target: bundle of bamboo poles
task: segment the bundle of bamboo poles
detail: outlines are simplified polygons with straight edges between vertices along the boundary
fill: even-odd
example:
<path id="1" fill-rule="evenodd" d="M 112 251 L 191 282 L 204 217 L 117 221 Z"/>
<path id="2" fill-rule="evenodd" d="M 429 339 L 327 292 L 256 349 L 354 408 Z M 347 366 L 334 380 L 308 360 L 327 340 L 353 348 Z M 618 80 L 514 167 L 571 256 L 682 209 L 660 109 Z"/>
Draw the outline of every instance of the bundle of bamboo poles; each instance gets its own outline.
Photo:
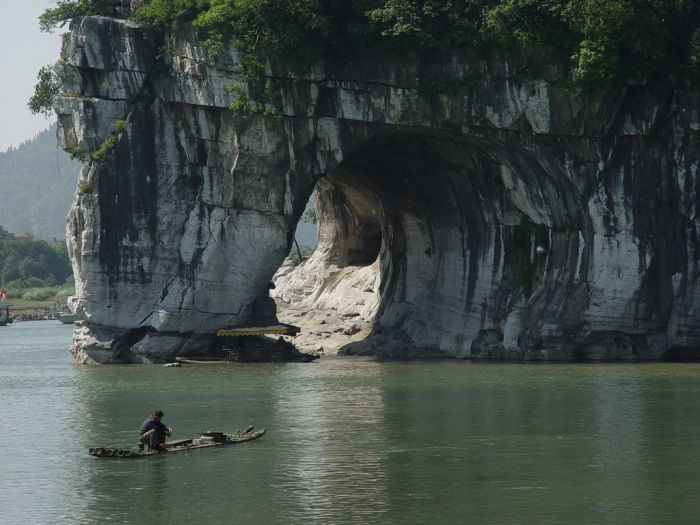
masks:
<path id="1" fill-rule="evenodd" d="M 104 448 L 89 448 L 88 452 L 92 455 L 98 457 L 115 457 L 129 457 L 138 454 L 130 449 Z"/>

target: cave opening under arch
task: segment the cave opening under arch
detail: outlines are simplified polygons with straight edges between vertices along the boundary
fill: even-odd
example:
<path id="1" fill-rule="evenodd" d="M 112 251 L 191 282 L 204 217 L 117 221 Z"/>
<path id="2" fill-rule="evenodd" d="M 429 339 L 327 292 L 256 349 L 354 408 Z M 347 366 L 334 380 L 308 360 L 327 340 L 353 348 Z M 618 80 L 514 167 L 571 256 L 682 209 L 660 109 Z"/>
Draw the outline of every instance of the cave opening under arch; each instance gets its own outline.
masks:
<path id="1" fill-rule="evenodd" d="M 402 132 L 376 136 L 317 181 L 314 191 L 318 224 L 318 245 L 309 259 L 297 267 L 277 274 L 276 300 L 297 310 L 295 321 L 305 331 L 333 334 L 335 330 L 351 335 L 339 349 L 341 353 L 475 357 L 482 352 L 503 353 L 504 332 L 512 314 L 517 314 L 536 298 L 538 288 L 546 274 L 551 244 L 561 244 L 571 233 L 566 193 L 536 160 L 522 152 L 507 150 L 489 143 L 443 135 Z M 326 327 L 313 326 L 321 316 Z M 358 330 L 346 329 L 349 321 L 357 325 Z"/>

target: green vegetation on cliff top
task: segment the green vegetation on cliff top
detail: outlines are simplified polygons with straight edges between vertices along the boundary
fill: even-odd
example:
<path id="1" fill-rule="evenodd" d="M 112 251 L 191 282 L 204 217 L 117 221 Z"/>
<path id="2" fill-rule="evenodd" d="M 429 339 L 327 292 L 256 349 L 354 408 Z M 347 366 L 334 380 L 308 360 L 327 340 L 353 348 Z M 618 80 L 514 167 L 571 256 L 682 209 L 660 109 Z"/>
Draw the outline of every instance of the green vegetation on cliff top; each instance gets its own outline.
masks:
<path id="1" fill-rule="evenodd" d="M 423 50 L 465 45 L 490 46 L 524 46 L 569 59 L 573 85 L 582 90 L 598 90 L 630 81 L 656 83 L 671 79 L 700 80 L 700 2 L 693 0 L 147 0 L 131 16 L 145 23 L 157 25 L 191 22 L 207 34 L 207 43 L 214 52 L 230 40 L 243 52 L 249 75 L 256 77 L 262 56 L 294 68 L 360 46 L 388 46 L 398 49 Z M 40 18 L 41 29 L 50 30 L 77 16 L 113 12 L 113 2 L 106 0 L 59 0 L 56 7 L 47 10 Z"/>

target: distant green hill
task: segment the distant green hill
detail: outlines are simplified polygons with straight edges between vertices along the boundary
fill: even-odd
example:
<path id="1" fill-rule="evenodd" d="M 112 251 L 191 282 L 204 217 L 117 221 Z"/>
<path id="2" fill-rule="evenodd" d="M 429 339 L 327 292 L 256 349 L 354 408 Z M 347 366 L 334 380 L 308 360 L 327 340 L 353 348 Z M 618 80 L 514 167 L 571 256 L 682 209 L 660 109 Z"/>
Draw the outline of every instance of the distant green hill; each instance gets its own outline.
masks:
<path id="1" fill-rule="evenodd" d="M 32 139 L 25 142 L 17 148 L 10 148 L 6 153 L 0 153 L 0 223 L 7 231 L 15 233 L 30 232 L 35 238 L 49 240 L 55 238 L 63 239 L 65 235 L 65 220 L 71 204 L 81 166 L 79 162 L 70 160 L 69 155 L 56 147 L 56 126 L 54 125 Z"/>
<path id="2" fill-rule="evenodd" d="M 32 139 L 25 142 L 17 148 L 11 148 L 5 153 L 0 153 L 0 226 L 12 233 L 31 233 L 35 239 L 51 240 L 57 238 L 62 240 L 65 236 L 65 220 L 73 198 L 81 165 L 78 161 L 70 161 L 69 155 L 56 147 L 56 127 L 53 125 Z M 316 225 L 300 221 L 297 232 L 297 240 L 301 246 L 313 247 L 316 243 Z M 306 209 L 313 207 L 313 199 L 311 199 Z"/>

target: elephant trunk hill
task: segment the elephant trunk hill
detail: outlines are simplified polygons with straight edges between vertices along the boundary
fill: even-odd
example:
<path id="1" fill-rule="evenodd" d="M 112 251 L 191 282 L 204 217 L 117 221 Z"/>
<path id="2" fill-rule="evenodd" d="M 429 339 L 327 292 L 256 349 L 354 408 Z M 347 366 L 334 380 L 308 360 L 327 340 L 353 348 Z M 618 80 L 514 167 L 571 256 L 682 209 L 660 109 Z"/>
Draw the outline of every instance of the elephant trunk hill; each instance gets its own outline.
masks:
<path id="1" fill-rule="evenodd" d="M 275 305 L 296 313 L 295 325 L 342 318 L 352 342 L 340 346 L 340 353 L 392 356 L 449 356 L 461 358 L 543 360 L 616 359 L 641 360 L 700 357 L 700 320 L 698 190 L 700 99 L 697 92 L 632 85 L 585 98 L 569 90 L 565 68 L 542 57 L 461 50 L 434 52 L 429 57 L 383 52 L 309 66 L 302 77 L 268 67 L 264 78 L 278 103 L 278 111 L 236 112 L 229 109 L 242 88 L 254 108 L 263 91 L 245 80 L 235 48 L 210 56 L 195 31 L 185 25 L 171 30 L 146 30 L 131 21 L 95 16 L 75 19 L 65 37 L 59 69 L 64 86 L 57 103 L 61 147 L 93 153 L 83 167 L 69 218 L 68 235 L 78 298 L 87 318 L 76 330 L 72 351 L 80 362 L 149 362 L 208 352 L 217 329 L 276 323 Z M 299 266 L 283 265 L 305 205 L 315 190 L 319 243 L 312 257 Z"/>

